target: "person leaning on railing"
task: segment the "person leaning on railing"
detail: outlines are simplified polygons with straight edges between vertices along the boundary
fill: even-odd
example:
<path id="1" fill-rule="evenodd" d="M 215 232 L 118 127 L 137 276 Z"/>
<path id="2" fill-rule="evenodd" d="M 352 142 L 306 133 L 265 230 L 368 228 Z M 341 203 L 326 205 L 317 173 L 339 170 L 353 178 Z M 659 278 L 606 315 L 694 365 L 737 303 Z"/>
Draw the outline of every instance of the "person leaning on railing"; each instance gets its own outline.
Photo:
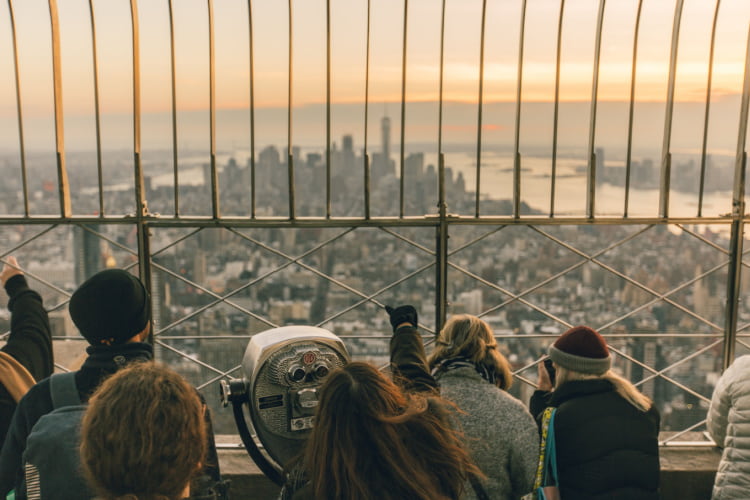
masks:
<path id="1" fill-rule="evenodd" d="M 539 419 L 547 407 L 556 408 L 553 423 L 559 493 L 562 500 L 657 500 L 659 496 L 659 459 L 658 436 L 660 417 L 651 400 L 638 391 L 631 383 L 610 371 L 611 359 L 606 340 L 596 331 L 584 325 L 570 328 L 549 347 L 549 355 L 556 370 L 556 381 L 554 389 L 543 363 L 539 362 L 539 388 L 530 399 L 531 413 Z"/>
<path id="2" fill-rule="evenodd" d="M 29 287 L 25 277 L 14 257 L 9 256 L 0 274 L 0 283 L 5 289 L 9 297 L 8 308 L 11 312 L 10 333 L 6 343 L 0 351 L 0 448 L 1 448 L 18 402 L 21 398 L 35 382 L 49 376 L 54 368 L 50 326 L 47 312 L 44 308 L 41 296 Z"/>
<path id="3" fill-rule="evenodd" d="M 509 363 L 502 354 L 490 326 L 480 318 L 470 315 L 458 315 L 450 318 L 437 336 L 435 348 L 428 361 L 430 369 L 440 385 L 441 396 L 456 404 L 460 410 L 457 415 L 462 430 L 466 436 L 466 443 L 476 464 L 487 477 L 483 485 L 490 498 L 500 500 L 516 499 L 531 491 L 537 466 L 539 438 L 535 422 L 524 404 L 506 392 L 513 380 Z"/>
<path id="4" fill-rule="evenodd" d="M 462 444 L 460 434 L 453 429 L 448 410 L 451 406 L 437 395 L 437 385 L 427 369 L 424 352 L 405 345 L 422 347 L 415 324 L 406 321 L 396 326 L 391 342 L 391 357 L 395 380 L 390 379 L 369 363 L 353 362 L 330 373 L 320 388 L 315 426 L 308 439 L 301 464 L 293 468 L 279 498 L 297 500 L 404 500 L 453 500 L 464 497 L 470 475 L 480 475 Z"/>

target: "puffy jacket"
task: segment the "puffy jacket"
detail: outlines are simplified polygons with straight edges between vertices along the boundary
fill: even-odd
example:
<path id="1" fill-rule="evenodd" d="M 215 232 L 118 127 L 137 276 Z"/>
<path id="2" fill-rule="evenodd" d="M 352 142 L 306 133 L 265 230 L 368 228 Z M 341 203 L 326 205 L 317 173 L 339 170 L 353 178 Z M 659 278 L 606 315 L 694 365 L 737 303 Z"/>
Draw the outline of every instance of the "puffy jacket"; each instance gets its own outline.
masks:
<path id="1" fill-rule="evenodd" d="M 712 500 L 747 499 L 750 495 L 750 354 L 736 359 L 720 378 L 714 391 L 708 415 L 707 426 L 712 437 L 719 447 L 724 447 L 715 481 Z"/>
<path id="2" fill-rule="evenodd" d="M 610 381 L 603 379 L 569 381 L 550 393 L 536 392 L 532 398 L 532 414 L 536 415 L 547 405 L 558 408 L 555 418 L 555 440 L 560 492 L 562 500 L 659 500 L 659 454 L 658 445 L 659 413 L 653 406 L 648 412 L 642 412 L 619 395 Z"/>

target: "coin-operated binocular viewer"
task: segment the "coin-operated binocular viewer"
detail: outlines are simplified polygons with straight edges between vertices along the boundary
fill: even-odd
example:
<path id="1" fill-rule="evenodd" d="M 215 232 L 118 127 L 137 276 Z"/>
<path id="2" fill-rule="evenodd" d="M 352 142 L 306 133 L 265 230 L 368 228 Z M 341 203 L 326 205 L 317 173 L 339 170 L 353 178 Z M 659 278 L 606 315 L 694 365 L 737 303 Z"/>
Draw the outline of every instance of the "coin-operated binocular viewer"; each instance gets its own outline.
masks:
<path id="1" fill-rule="evenodd" d="M 221 396 L 224 406 L 232 404 L 237 428 L 248 453 L 262 471 L 274 482 L 281 485 L 284 481 L 282 468 L 302 450 L 307 436 L 314 425 L 315 410 L 318 404 L 318 388 L 331 371 L 346 364 L 349 360 L 349 355 L 341 339 L 325 329 L 309 326 L 289 326 L 271 329 L 253 336 L 246 349 L 241 366 L 243 375 L 241 379 L 222 380 L 220 384 Z M 243 409 L 247 405 L 253 434 L 247 424 Z"/>

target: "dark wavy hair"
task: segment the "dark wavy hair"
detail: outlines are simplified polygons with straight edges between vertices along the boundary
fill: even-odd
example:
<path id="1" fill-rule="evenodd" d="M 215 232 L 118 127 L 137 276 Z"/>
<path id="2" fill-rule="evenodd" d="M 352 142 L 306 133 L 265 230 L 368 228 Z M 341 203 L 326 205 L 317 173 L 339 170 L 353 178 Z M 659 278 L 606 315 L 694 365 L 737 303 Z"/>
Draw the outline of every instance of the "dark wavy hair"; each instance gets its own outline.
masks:
<path id="1" fill-rule="evenodd" d="M 127 366 L 110 377 L 100 386 L 92 397 L 82 422 L 80 451 L 84 473 L 98 495 L 106 499 L 171 500 L 182 498 L 187 485 L 205 460 L 207 449 L 206 426 L 203 414 L 204 407 L 195 390 L 178 374 L 166 366 L 151 362 L 138 362 Z"/>
<path id="2" fill-rule="evenodd" d="M 438 398 L 407 394 L 369 363 L 352 362 L 330 374 L 320 390 L 316 424 L 310 436 L 304 455 L 305 468 L 317 499 L 398 500 L 406 498 L 420 500 L 454 499 L 460 497 L 469 473 L 479 474 L 461 443 L 459 436 L 452 428 L 444 403 Z"/>

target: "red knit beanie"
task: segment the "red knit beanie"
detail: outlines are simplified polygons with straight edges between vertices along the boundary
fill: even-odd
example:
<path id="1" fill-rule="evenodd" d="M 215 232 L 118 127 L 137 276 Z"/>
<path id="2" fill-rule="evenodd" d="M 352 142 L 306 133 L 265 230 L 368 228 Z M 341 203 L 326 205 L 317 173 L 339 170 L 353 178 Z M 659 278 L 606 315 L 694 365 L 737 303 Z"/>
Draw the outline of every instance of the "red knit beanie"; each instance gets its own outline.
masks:
<path id="1" fill-rule="evenodd" d="M 549 349 L 549 356 L 556 363 L 564 368 L 581 373 L 594 374 L 602 374 L 609 370 L 612 362 L 605 339 L 596 331 L 588 326 L 577 326 L 570 329 L 560 336 L 557 340 Z"/>

